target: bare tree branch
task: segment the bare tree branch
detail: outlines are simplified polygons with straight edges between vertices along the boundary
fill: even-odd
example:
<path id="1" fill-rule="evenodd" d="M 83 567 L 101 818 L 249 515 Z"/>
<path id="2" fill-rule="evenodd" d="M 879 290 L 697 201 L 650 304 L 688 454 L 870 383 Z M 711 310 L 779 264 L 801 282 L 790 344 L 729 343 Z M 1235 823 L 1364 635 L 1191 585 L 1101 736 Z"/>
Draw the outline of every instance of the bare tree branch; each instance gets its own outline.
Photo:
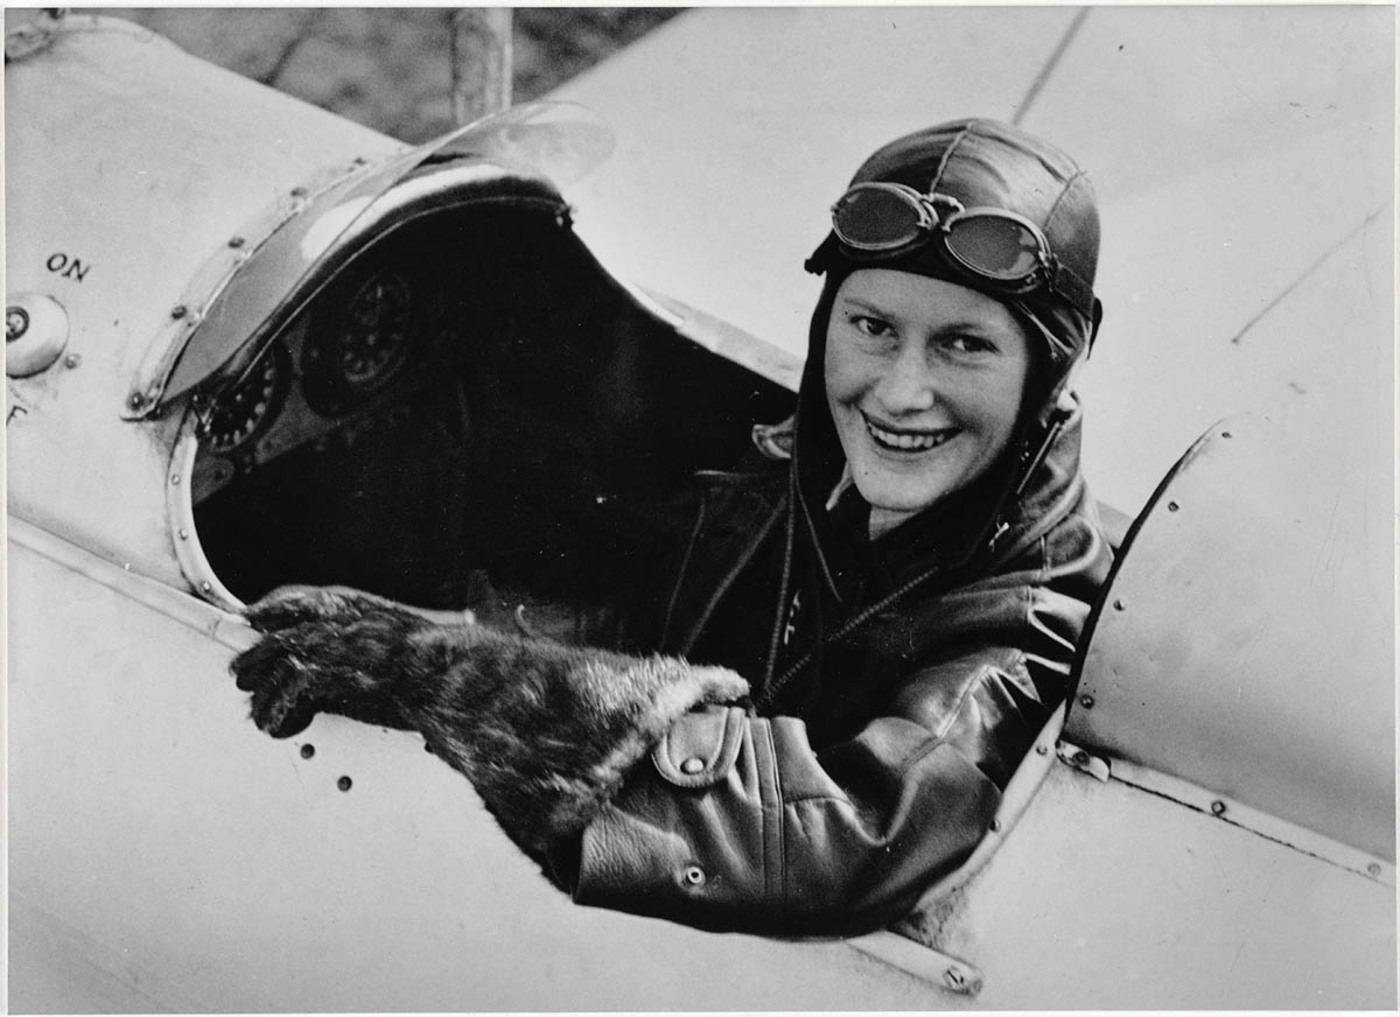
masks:
<path id="1" fill-rule="evenodd" d="M 283 45 L 271 67 L 256 78 L 262 84 L 275 87 L 277 81 L 301 45 L 311 37 L 313 30 L 325 12 L 325 8 L 315 8 L 304 17 L 291 36 Z"/>

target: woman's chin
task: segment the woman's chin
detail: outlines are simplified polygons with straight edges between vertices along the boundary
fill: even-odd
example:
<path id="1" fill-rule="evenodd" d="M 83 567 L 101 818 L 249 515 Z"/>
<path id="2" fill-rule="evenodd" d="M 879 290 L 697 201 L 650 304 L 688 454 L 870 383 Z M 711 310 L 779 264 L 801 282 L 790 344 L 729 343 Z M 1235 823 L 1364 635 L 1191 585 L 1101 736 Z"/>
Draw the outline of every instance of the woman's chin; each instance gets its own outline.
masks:
<path id="1" fill-rule="evenodd" d="M 872 515 L 876 512 L 903 517 L 908 517 L 932 506 L 944 497 L 946 493 L 941 487 L 920 485 L 916 487 L 907 484 L 891 483 L 870 483 L 863 486 L 858 478 L 855 485 L 862 497 L 872 507 Z"/>

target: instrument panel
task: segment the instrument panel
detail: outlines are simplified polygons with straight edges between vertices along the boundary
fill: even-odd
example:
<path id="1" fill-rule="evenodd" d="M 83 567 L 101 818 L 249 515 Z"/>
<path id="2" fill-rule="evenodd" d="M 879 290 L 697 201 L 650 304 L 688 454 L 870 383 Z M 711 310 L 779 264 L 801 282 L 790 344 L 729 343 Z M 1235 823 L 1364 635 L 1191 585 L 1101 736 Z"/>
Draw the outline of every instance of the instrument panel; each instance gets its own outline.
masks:
<path id="1" fill-rule="evenodd" d="M 314 299 L 232 383 L 203 405 L 196 396 L 200 442 L 192 477 L 192 497 L 196 505 L 244 474 L 291 449 L 369 424 L 383 407 L 431 381 L 447 318 L 434 272 L 381 259 L 365 267 L 349 269 Z"/>

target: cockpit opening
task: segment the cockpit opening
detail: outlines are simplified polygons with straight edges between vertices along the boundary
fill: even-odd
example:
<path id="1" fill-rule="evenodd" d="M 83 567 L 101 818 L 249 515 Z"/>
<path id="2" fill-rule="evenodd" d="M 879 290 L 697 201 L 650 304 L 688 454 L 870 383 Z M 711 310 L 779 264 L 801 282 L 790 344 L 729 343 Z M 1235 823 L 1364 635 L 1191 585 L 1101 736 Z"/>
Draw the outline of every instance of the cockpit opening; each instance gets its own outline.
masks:
<path id="1" fill-rule="evenodd" d="M 791 409 L 792 394 L 683 338 L 608 276 L 567 226 L 560 207 L 492 201 L 409 221 L 364 249 L 205 407 L 190 491 L 198 539 L 216 577 L 245 603 L 287 583 L 346 584 L 424 607 L 457 609 L 481 598 L 484 589 L 509 592 L 514 600 L 589 604 L 616 586 L 674 530 L 676 496 L 695 469 L 730 467 L 748 445 L 752 422 L 779 419 Z"/>

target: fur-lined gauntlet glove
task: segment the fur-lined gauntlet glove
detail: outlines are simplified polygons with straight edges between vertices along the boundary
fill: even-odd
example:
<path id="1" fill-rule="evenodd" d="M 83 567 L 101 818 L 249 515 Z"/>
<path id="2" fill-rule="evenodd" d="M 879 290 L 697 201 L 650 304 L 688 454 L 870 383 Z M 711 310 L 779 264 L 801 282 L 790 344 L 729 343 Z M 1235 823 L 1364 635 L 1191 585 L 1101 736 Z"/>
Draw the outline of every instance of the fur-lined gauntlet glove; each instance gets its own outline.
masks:
<path id="1" fill-rule="evenodd" d="M 616 793 L 627 770 L 651 750 L 675 721 L 700 703 L 730 701 L 748 693 L 746 682 L 729 669 L 693 666 L 673 657 L 640 658 L 506 635 L 477 624 L 441 625 L 395 603 L 342 587 L 289 587 L 272 593 L 248 609 L 247 618 L 265 636 L 230 664 L 239 688 L 252 693 L 252 716 L 259 727 L 278 738 L 297 734 L 320 711 L 422 732 L 431 750 L 469 778 L 497 820 L 518 845 L 535 857 L 581 831 Z"/>

